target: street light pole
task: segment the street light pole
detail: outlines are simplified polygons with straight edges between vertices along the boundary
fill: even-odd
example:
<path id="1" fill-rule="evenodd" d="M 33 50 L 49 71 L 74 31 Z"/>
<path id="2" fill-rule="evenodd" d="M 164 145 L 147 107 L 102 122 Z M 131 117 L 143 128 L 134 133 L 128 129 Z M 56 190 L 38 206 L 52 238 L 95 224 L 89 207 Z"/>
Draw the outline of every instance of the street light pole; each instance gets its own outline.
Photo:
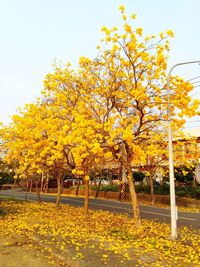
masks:
<path id="1" fill-rule="evenodd" d="M 189 62 L 184 62 L 176 64 L 172 66 L 168 74 L 167 79 L 167 107 L 168 127 L 168 139 L 169 159 L 169 168 L 170 188 L 170 199 L 171 219 L 171 239 L 174 240 L 177 238 L 177 218 L 178 220 L 177 211 L 175 195 L 175 191 L 174 174 L 173 153 L 172 135 L 171 118 L 171 112 L 170 93 L 170 77 L 172 72 L 175 67 L 183 65 L 200 63 L 200 61 L 191 61 Z"/>

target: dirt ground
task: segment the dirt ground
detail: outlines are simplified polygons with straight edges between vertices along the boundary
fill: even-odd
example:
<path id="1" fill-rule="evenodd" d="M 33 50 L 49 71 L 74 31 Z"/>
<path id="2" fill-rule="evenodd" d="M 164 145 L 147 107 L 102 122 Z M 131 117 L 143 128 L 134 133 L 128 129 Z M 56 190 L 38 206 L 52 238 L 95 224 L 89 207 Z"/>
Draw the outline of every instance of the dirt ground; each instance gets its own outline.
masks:
<path id="1" fill-rule="evenodd" d="M 25 241 L 17 239 L 13 237 L 11 238 L 6 238 L 5 240 L 1 240 L 0 243 L 0 266 L 3 267 L 58 267 L 69 267 L 71 266 L 65 264 L 60 260 L 56 258 L 50 253 L 45 252 L 40 249 L 36 248 L 33 244 L 27 243 Z"/>
<path id="2" fill-rule="evenodd" d="M 31 245 L 30 240 L 26 241 L 19 237 L 14 235 L 0 242 L 0 267 L 96 267 L 109 266 L 107 267 L 123 266 L 132 267 L 131 263 L 127 264 L 127 265 L 116 256 L 110 256 L 110 260 L 106 262 L 102 262 L 101 255 L 98 255 L 88 249 L 87 252 L 87 256 L 85 260 L 79 259 L 75 259 L 69 250 L 69 255 L 62 256 L 57 252 L 55 248 L 54 253 L 48 252 L 48 250 L 38 246 L 38 241 L 36 244 L 32 243 Z M 65 262 L 71 262 L 72 265 L 69 265 Z M 145 258 L 144 262 L 147 260 Z M 148 259 L 149 262 L 149 256 Z"/>

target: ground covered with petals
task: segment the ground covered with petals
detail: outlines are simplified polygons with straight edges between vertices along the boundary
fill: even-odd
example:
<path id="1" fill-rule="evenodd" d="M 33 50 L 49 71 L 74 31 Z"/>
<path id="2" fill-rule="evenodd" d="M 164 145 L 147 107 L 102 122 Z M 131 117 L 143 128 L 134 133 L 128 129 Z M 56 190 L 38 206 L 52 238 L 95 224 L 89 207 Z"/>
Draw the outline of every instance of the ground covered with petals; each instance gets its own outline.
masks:
<path id="1" fill-rule="evenodd" d="M 0 262 L 4 258 L 3 251 L 10 252 L 14 246 L 15 250 L 21 248 L 23 254 L 19 261 L 24 259 L 30 262 L 32 252 L 36 260 L 40 260 L 40 265 L 36 262 L 36 266 L 78 266 L 96 267 L 105 266 L 113 267 L 154 266 L 200 266 L 200 240 L 199 238 L 200 230 L 194 230 L 186 228 L 179 229 L 179 238 L 175 241 L 170 241 L 170 229 L 168 225 L 149 221 L 143 221 L 142 227 L 136 227 L 133 220 L 124 215 L 114 214 L 110 212 L 102 211 L 90 211 L 88 216 L 84 215 L 84 209 L 63 205 L 60 210 L 56 210 L 54 204 L 40 203 L 42 204 L 11 201 L 2 201 L 0 204 L 0 237 L 2 241 L 0 245 Z M 10 266 L 20 266 L 11 264 Z"/>

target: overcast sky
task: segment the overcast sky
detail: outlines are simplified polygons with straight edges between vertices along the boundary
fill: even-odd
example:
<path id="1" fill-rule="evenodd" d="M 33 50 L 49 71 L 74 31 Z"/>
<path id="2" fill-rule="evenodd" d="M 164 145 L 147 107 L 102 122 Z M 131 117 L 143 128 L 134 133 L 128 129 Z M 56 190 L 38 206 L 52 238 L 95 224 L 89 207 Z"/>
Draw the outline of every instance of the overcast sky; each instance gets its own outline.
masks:
<path id="1" fill-rule="evenodd" d="M 102 36 L 102 34 L 100 30 L 102 26 L 116 26 L 120 27 L 121 23 L 120 13 L 118 8 L 121 4 L 125 5 L 128 14 L 137 13 L 136 26 L 140 26 L 144 28 L 144 34 L 156 34 L 171 28 L 175 33 L 175 37 L 172 41 L 169 66 L 182 61 L 200 60 L 200 18 L 199 14 L 200 8 L 200 0 L 126 0 L 128 1 L 109 0 L 0 0 L 0 32 L 1 36 L 0 45 L 0 121 L 7 123 L 10 121 L 10 116 L 15 113 L 17 107 L 33 101 L 39 94 L 42 87 L 42 82 L 46 74 L 52 70 L 51 65 L 55 59 L 61 60 L 64 62 L 70 61 L 75 67 L 80 56 L 86 56 L 95 58 L 97 45 Z M 177 68 L 173 73 L 181 75 L 188 79 L 195 77 L 200 75 L 200 66 L 191 66 Z M 200 96 L 200 87 L 196 89 L 196 96 Z M 200 126 L 198 121 L 190 125 L 194 127 Z"/>

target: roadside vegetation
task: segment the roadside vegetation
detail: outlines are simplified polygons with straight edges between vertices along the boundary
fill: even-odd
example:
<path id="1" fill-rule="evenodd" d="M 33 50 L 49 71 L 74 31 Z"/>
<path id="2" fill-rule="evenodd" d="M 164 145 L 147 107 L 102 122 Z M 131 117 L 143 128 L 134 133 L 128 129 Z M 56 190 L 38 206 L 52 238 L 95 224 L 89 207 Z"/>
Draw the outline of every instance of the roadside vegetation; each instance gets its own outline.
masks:
<path id="1" fill-rule="evenodd" d="M 176 196 L 181 197 L 187 197 L 196 199 L 200 199 L 200 187 L 198 186 L 194 187 L 188 186 L 177 186 L 176 189 Z M 170 191 L 169 185 L 159 186 L 161 185 L 157 185 L 155 186 L 154 187 L 154 194 L 161 195 L 169 195 Z M 112 185 L 104 185 L 100 186 L 99 191 L 104 191 L 119 192 L 120 188 L 120 186 L 118 185 L 114 185 L 110 184 Z M 147 185 L 137 185 L 135 186 L 136 190 L 136 193 L 145 193 L 150 194 L 151 192 L 151 187 Z M 95 190 L 98 188 L 95 186 L 91 186 L 92 191 L 93 190 Z M 84 189 L 84 186 L 81 186 L 80 189 Z M 128 193 L 128 188 L 127 191 Z"/>

